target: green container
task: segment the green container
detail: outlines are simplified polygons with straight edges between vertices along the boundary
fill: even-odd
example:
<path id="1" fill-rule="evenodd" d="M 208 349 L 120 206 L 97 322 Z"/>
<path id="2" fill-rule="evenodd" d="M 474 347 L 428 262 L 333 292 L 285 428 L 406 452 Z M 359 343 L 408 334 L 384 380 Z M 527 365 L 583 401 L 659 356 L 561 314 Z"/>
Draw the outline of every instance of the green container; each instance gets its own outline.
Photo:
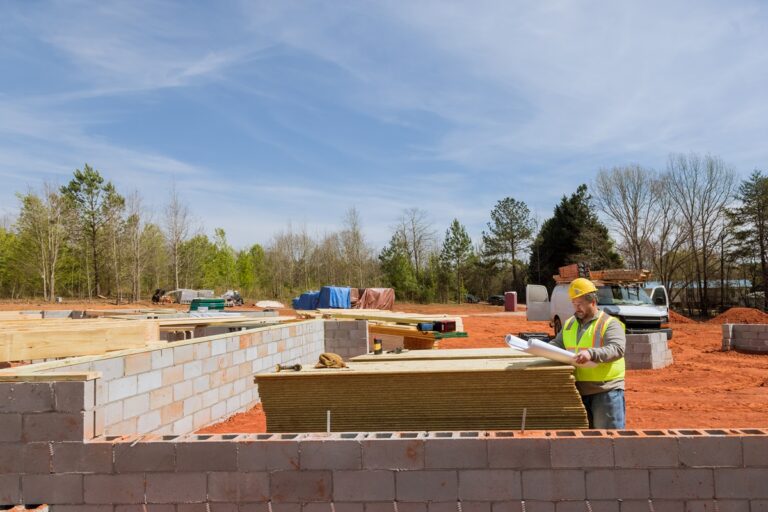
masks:
<path id="1" fill-rule="evenodd" d="M 223 311 L 225 308 L 225 300 L 221 298 L 196 298 L 192 300 L 190 306 L 190 311 L 198 311 L 201 307 L 205 307 L 209 310 L 219 310 Z"/>

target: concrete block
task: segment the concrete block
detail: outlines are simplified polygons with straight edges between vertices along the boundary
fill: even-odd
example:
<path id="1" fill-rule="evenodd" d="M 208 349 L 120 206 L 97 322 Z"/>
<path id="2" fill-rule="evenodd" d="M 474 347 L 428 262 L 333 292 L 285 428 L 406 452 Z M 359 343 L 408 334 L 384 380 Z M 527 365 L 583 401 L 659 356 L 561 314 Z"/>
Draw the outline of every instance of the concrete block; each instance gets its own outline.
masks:
<path id="1" fill-rule="evenodd" d="M 608 438 L 560 438 L 552 440 L 550 445 L 552 468 L 587 468 L 614 467 L 614 460 L 612 439 Z"/>
<path id="2" fill-rule="evenodd" d="M 488 468 L 488 451 L 486 439 L 444 439 L 426 438 L 425 443 L 425 468 L 442 469 L 481 468 Z"/>
<path id="3" fill-rule="evenodd" d="M 122 400 L 129 397 L 137 394 L 137 387 L 138 381 L 137 376 L 134 375 L 121 378 L 108 382 L 108 400 L 111 402 Z"/>
<path id="4" fill-rule="evenodd" d="M 114 512 L 176 512 L 176 506 L 171 504 L 145 504 L 141 504 L 121 505 L 115 505 Z"/>
<path id="5" fill-rule="evenodd" d="M 550 443 L 549 439 L 515 438 L 497 438 L 487 440 L 489 464 L 490 468 L 551 468 Z"/>
<path id="6" fill-rule="evenodd" d="M 228 442 L 208 441 L 202 441 L 198 442 L 188 442 L 178 443 L 176 447 L 177 461 L 177 471 L 237 471 L 237 443 Z"/>
<path id="7" fill-rule="evenodd" d="M 177 421 L 183 417 L 183 402 L 179 401 L 180 402 L 173 402 L 165 406 L 160 409 L 161 415 L 161 424 L 167 424 L 172 423 Z"/>
<path id="8" fill-rule="evenodd" d="M 396 473 L 396 497 L 398 501 L 413 501 L 417 502 L 436 501 L 456 501 L 458 497 L 458 476 L 456 471 L 425 470 L 421 471 L 402 471 Z"/>
<path id="9" fill-rule="evenodd" d="M 48 443 L 37 442 L 24 444 L 20 443 L 0 443 L 0 474 L 19 473 L 49 473 L 51 470 L 51 461 Z"/>
<path id="10" fill-rule="evenodd" d="M 206 408 L 198 411 L 193 414 L 193 429 L 197 430 L 204 427 L 209 424 L 210 424 L 212 420 L 211 415 L 211 408 Z"/>
<path id="11" fill-rule="evenodd" d="M 173 386 L 165 386 L 150 392 L 150 409 L 158 409 L 169 404 L 173 402 Z"/>
<path id="12" fill-rule="evenodd" d="M 584 471 L 578 470 L 531 470 L 523 472 L 522 478 L 523 486 L 523 498 L 527 500 L 545 500 L 549 501 L 564 500 L 582 500 L 586 498 L 585 487 L 585 478 Z"/>
<path id="13" fill-rule="evenodd" d="M 362 452 L 360 442 L 353 440 L 330 440 L 326 441 L 316 440 L 303 440 L 299 442 L 300 458 L 300 469 L 318 469 L 341 470 L 346 469 L 353 470 L 362 468 Z"/>
<path id="14" fill-rule="evenodd" d="M 207 485 L 207 478 L 205 473 L 150 473 L 146 474 L 146 499 L 148 503 L 200 503 L 206 501 Z"/>
<path id="15" fill-rule="evenodd" d="M 744 465 L 748 467 L 768 467 L 768 436 L 742 437 Z"/>
<path id="16" fill-rule="evenodd" d="M 86 503 L 99 504 L 134 503 L 143 503 L 145 487 L 144 482 L 144 475 L 140 474 L 98 474 L 96 475 L 85 475 L 83 484 L 84 490 L 84 499 Z"/>
<path id="17" fill-rule="evenodd" d="M 55 405 L 55 410 L 59 412 L 69 412 L 74 413 L 95 408 L 95 380 L 90 381 L 68 382 L 55 382 L 53 385 Z"/>
<path id="18" fill-rule="evenodd" d="M 174 363 L 173 358 L 173 349 L 162 349 L 160 350 L 154 350 L 150 352 L 151 356 L 151 367 L 153 370 L 157 370 L 173 366 Z"/>
<path id="19" fill-rule="evenodd" d="M 718 436 L 696 436 L 694 437 L 680 437 L 678 441 L 680 462 L 682 466 L 693 467 L 737 467 L 742 466 L 743 459 L 742 454 L 742 441 L 740 437 Z"/>
<path id="20" fill-rule="evenodd" d="M 491 512 L 492 503 L 488 502 L 466 501 L 461 501 L 461 512 Z M 450 502 L 436 502 L 428 504 L 428 512 L 457 512 L 458 508 L 457 504 Z"/>
<path id="21" fill-rule="evenodd" d="M 690 500 L 685 502 L 685 512 L 716 512 L 720 511 L 735 512 L 750 512 L 750 504 L 749 500 Z"/>
<path id="22" fill-rule="evenodd" d="M 751 508 L 751 512 L 768 512 L 768 500 L 752 500 L 750 503 Z"/>
<path id="23" fill-rule="evenodd" d="M 128 418 L 138 416 L 145 413 L 150 410 L 150 397 L 148 392 L 143 394 L 129 397 L 123 401 L 123 412 L 124 418 Z"/>
<path id="24" fill-rule="evenodd" d="M 179 366 L 190 361 L 194 360 L 194 346 L 191 344 L 185 345 L 177 346 L 173 348 L 174 356 L 174 365 Z"/>
<path id="25" fill-rule="evenodd" d="M 130 443 L 118 443 L 113 445 L 114 468 L 117 473 L 148 472 L 165 472 L 174 471 L 176 467 L 176 463 L 175 448 L 174 444 L 165 442 L 141 442 L 132 446 Z"/>
<path id="26" fill-rule="evenodd" d="M 459 500 L 464 501 L 502 501 L 522 498 L 522 481 L 520 471 L 503 469 L 485 469 L 483 470 L 462 470 L 458 472 L 459 492 Z"/>
<path id="27" fill-rule="evenodd" d="M 210 389 L 210 378 L 208 374 L 202 375 L 198 377 L 193 380 L 193 389 L 196 394 L 203 393 Z"/>
<path id="28" fill-rule="evenodd" d="M 260 442 L 248 442 L 238 443 L 238 471 L 288 470 L 299 468 L 299 443 L 292 441 L 280 441 Z"/>
<path id="29" fill-rule="evenodd" d="M 161 426 L 161 412 L 156 410 L 154 411 L 150 411 L 138 417 L 137 432 L 142 434 L 152 432 Z"/>
<path id="30" fill-rule="evenodd" d="M 21 479 L 19 474 L 0 474 L 0 503 L 11 504 L 19 503 L 21 500 Z"/>
<path id="31" fill-rule="evenodd" d="M 96 443 L 68 442 L 66 443 L 54 443 L 52 448 L 53 454 L 53 472 L 58 473 L 112 473 L 112 446 L 107 443 Z"/>
<path id="32" fill-rule="evenodd" d="M 0 442 L 16 442 L 21 440 L 22 432 L 22 415 L 19 413 L 8 413 L 4 414 L 0 414 Z"/>
<path id="33" fill-rule="evenodd" d="M 82 441 L 84 437 L 84 420 L 83 413 L 41 413 L 37 414 L 24 414 L 22 421 L 22 442 L 45 441 Z"/>
<path id="34" fill-rule="evenodd" d="M 163 386 L 170 386 L 179 383 L 183 381 L 183 366 L 173 366 L 161 369 L 162 383 Z"/>
<path id="35" fill-rule="evenodd" d="M 650 472 L 651 494 L 654 498 L 667 499 L 705 499 L 714 497 L 714 478 L 712 469 L 652 469 Z"/>
<path id="36" fill-rule="evenodd" d="M 83 475 L 75 474 L 49 474 L 47 475 L 22 475 L 22 482 L 23 502 L 29 503 L 79 504 L 83 502 Z"/>
<path id="37" fill-rule="evenodd" d="M 201 360 L 209 358 L 211 355 L 211 346 L 210 342 L 201 342 L 194 345 L 195 359 Z M 204 328 L 202 334 L 198 331 L 194 333 L 195 337 L 201 337 L 205 336 Z"/>
<path id="38" fill-rule="evenodd" d="M 147 372 L 138 375 L 137 393 L 145 393 L 162 387 L 162 370 L 155 370 Z"/>
<path id="39" fill-rule="evenodd" d="M 174 401 L 182 401 L 188 398 L 194 394 L 193 383 L 190 381 L 183 381 L 173 385 L 174 393 L 173 397 Z"/>
<path id="40" fill-rule="evenodd" d="M 657 468 L 666 467 L 673 468 L 679 466 L 679 452 L 677 438 L 659 436 L 657 437 L 615 437 L 613 442 L 614 446 L 615 467 L 620 468 Z"/>
<path id="41" fill-rule="evenodd" d="M 104 424 L 107 426 L 114 425 L 123 421 L 124 420 L 123 407 L 123 401 L 119 401 L 115 402 L 111 402 L 100 408 L 103 414 L 104 420 Z"/>
<path id="42" fill-rule="evenodd" d="M 105 381 L 111 381 L 125 376 L 124 367 L 124 358 L 120 357 L 105 359 L 101 359 L 93 362 L 93 370 L 102 374 L 101 378 Z"/>
<path id="43" fill-rule="evenodd" d="M 202 396 L 194 394 L 183 401 L 183 412 L 184 416 L 189 416 L 194 414 L 194 413 L 202 408 Z"/>
<path id="44" fill-rule="evenodd" d="M 269 476 L 267 472 L 251 473 L 214 472 L 208 474 L 208 496 L 211 501 L 222 502 L 259 502 L 268 501 L 269 497 Z"/>
<path id="45" fill-rule="evenodd" d="M 125 376 L 134 375 L 150 371 L 152 369 L 151 352 L 144 352 L 130 355 L 124 357 L 125 371 Z"/>
<path id="46" fill-rule="evenodd" d="M 653 508 L 655 512 L 684 512 L 685 502 L 681 500 L 661 500 L 653 499 L 652 502 Z M 650 505 L 648 500 L 627 500 L 621 502 L 621 512 L 650 512 Z"/>
<path id="47" fill-rule="evenodd" d="M 227 352 L 226 340 L 222 339 L 210 341 L 211 345 L 211 356 L 221 355 Z"/>
<path id="48" fill-rule="evenodd" d="M 333 471 L 333 501 L 348 502 L 392 501 L 395 499 L 395 475 L 394 471 L 378 470 L 364 470 L 360 471 Z"/>
<path id="49" fill-rule="evenodd" d="M 601 500 L 599 501 L 590 501 L 590 509 L 586 508 L 586 503 L 583 501 L 560 501 L 555 504 L 555 508 L 556 512 L 584 512 L 589 509 L 593 512 L 620 512 L 620 502 L 617 500 Z"/>
<path id="50" fill-rule="evenodd" d="M 418 503 L 398 502 L 398 512 L 427 512 L 427 503 Z M 365 512 L 394 512 L 394 508 L 392 503 L 381 502 L 377 503 L 365 503 Z"/>
<path id="51" fill-rule="evenodd" d="M 188 362 L 183 365 L 183 374 L 185 380 L 191 380 L 201 376 L 203 372 L 203 366 L 202 361 L 197 360 L 193 360 Z"/>
<path id="52" fill-rule="evenodd" d="M 404 439 L 378 439 L 374 440 L 365 440 L 361 441 L 362 451 L 362 463 L 364 469 L 423 469 L 425 465 L 425 444 L 423 439 L 408 440 Z"/>
<path id="53" fill-rule="evenodd" d="M 364 512 L 365 508 L 365 503 L 354 503 L 334 502 L 334 507 L 335 512 Z M 318 503 L 309 503 L 302 505 L 302 512 L 329 512 L 330 504 L 316 502 Z"/>
<path id="54" fill-rule="evenodd" d="M 275 471 L 271 473 L 270 482 L 270 494 L 274 502 L 323 502 L 331 500 L 332 476 L 331 471 L 291 471 Z"/>
<path id="55" fill-rule="evenodd" d="M 718 469 L 714 470 L 717 495 L 719 499 L 723 498 L 752 499 L 768 499 L 768 469 L 756 468 L 737 468 L 732 469 Z"/>
<path id="56" fill-rule="evenodd" d="M 635 469 L 598 469 L 586 471 L 586 484 L 587 498 L 591 500 L 618 499 L 642 499 L 650 497 L 649 475 L 647 470 Z"/>
<path id="57" fill-rule="evenodd" d="M 54 410 L 55 405 L 53 391 L 52 387 L 50 383 L 0 382 L 0 414 L 9 413 L 49 412 Z"/>

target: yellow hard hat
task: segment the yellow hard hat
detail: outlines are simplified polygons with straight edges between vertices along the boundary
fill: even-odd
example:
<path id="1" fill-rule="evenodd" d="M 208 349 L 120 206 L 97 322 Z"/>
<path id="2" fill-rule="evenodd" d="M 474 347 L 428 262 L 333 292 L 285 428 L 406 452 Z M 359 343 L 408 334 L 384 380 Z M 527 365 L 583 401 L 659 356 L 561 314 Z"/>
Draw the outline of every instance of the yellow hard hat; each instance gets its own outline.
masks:
<path id="1" fill-rule="evenodd" d="M 577 278 L 571 282 L 568 291 L 569 296 L 571 300 L 580 297 L 589 293 L 597 292 L 597 289 L 593 283 L 589 280 L 585 278 Z"/>

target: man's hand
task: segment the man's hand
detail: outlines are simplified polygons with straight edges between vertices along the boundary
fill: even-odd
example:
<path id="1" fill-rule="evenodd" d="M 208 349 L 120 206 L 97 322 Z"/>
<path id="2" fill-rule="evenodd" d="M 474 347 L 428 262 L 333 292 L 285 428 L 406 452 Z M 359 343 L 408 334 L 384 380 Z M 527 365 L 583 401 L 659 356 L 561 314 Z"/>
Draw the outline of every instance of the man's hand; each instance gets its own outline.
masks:
<path id="1" fill-rule="evenodd" d="M 590 361 L 591 361 L 592 358 L 588 350 L 581 350 L 575 355 L 574 359 L 576 363 L 580 364 L 584 364 Z"/>

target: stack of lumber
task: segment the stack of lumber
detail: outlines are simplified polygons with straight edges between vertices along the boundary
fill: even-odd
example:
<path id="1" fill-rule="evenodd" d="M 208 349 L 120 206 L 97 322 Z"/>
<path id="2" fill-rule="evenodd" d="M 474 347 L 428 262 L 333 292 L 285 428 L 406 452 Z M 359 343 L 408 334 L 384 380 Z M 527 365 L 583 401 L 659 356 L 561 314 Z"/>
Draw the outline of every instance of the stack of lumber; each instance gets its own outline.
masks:
<path id="1" fill-rule="evenodd" d="M 109 351 L 145 347 L 149 343 L 160 340 L 158 322 L 150 320 L 114 320 L 110 319 L 98 320 L 42 319 L 37 321 L 27 320 L 10 320 L 0 321 L 0 362 L 21 361 L 88 355 L 104 354 Z"/>
<path id="2" fill-rule="evenodd" d="M 463 331 L 463 322 L 460 316 L 442 315 L 427 315 L 411 313 L 395 312 L 386 310 L 364 309 L 321 309 L 314 311 L 301 311 L 300 314 L 306 317 L 315 317 L 344 319 L 367 320 L 380 323 L 394 324 L 415 325 L 419 323 L 442 321 L 452 321 L 456 322 L 456 331 Z"/>
<path id="3" fill-rule="evenodd" d="M 517 357 L 402 360 L 350 362 L 347 369 L 323 369 L 305 368 L 300 371 L 260 374 L 255 377 L 266 416 L 268 432 L 320 432 L 326 430 L 327 411 L 331 412 L 331 432 L 374 431 L 500 430 L 521 429 L 524 408 L 526 412 L 525 429 L 560 429 L 587 428 L 587 417 L 573 379 L 573 366 L 555 364 L 548 359 Z"/>
<path id="4" fill-rule="evenodd" d="M 558 272 L 559 270 L 559 277 L 572 280 L 579 277 L 579 273 L 578 264 L 573 264 L 565 266 L 559 267 Z"/>
<path id="5" fill-rule="evenodd" d="M 350 359 L 351 362 L 371 362 L 394 361 L 435 360 L 478 359 L 492 359 L 531 358 L 531 355 L 525 352 L 509 348 L 481 348 L 479 349 L 458 349 L 423 351 L 413 351 L 405 350 L 399 353 L 385 353 L 377 355 L 372 353 L 356 356 Z"/>
<path id="6" fill-rule="evenodd" d="M 415 325 L 399 325 L 393 324 L 371 323 L 369 326 L 369 339 L 377 338 L 382 340 L 383 348 L 389 350 L 399 347 L 409 350 L 420 350 L 438 348 L 439 340 L 448 338 L 467 337 L 467 333 L 462 331 L 448 332 L 443 333 L 434 331 L 419 331 Z"/>
<path id="7" fill-rule="evenodd" d="M 605 269 L 607 270 L 595 271 L 590 271 L 590 279 L 607 282 L 611 281 L 616 282 L 644 282 L 650 279 L 651 273 L 649 270 L 641 269 Z"/>

